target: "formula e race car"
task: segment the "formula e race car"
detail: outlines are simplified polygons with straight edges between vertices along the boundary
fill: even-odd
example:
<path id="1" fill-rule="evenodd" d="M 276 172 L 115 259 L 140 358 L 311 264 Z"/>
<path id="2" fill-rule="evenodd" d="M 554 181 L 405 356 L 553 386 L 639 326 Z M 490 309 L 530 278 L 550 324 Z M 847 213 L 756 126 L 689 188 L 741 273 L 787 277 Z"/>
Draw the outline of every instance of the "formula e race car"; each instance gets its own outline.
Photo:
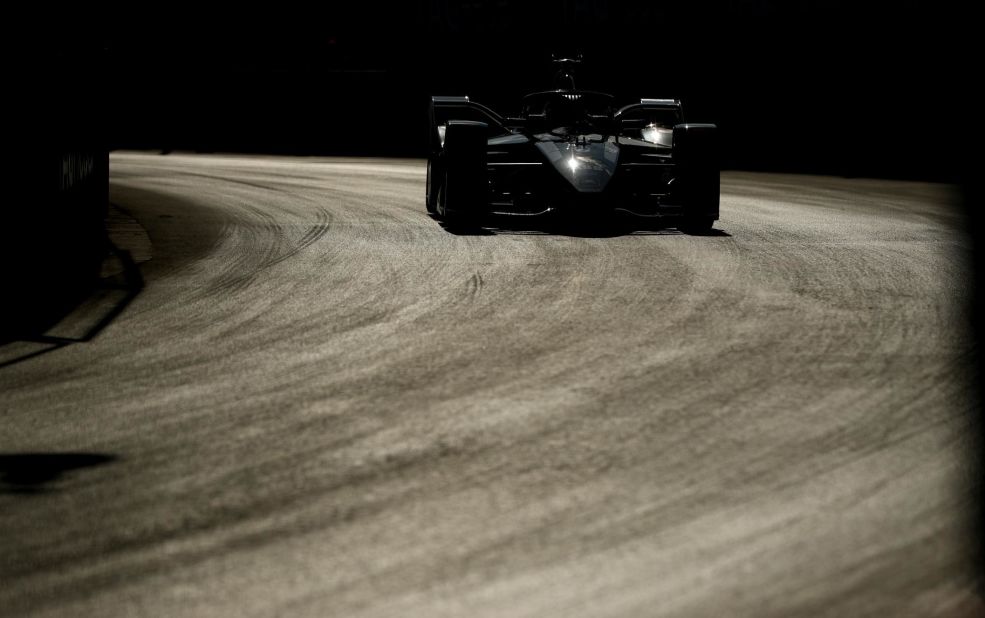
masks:
<path id="1" fill-rule="evenodd" d="M 554 60 L 560 67 L 555 77 L 555 90 L 532 93 L 523 98 L 519 117 L 504 117 L 465 96 L 432 96 L 429 111 L 429 149 L 426 196 L 426 209 L 451 227 L 474 227 L 488 215 L 543 215 L 565 213 L 590 216 L 621 213 L 643 217 L 668 218 L 667 223 L 685 231 L 699 233 L 709 231 L 719 217 L 719 175 L 715 125 L 686 123 L 679 99 L 647 99 L 617 108 L 612 95 L 575 89 L 573 71 L 580 58 Z"/>

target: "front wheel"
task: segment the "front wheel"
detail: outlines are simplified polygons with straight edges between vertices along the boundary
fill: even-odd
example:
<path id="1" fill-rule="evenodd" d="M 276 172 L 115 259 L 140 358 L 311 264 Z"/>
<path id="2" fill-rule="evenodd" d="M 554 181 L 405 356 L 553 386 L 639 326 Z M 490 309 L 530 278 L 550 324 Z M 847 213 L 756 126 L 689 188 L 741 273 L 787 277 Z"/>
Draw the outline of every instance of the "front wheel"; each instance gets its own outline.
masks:
<path id="1" fill-rule="evenodd" d="M 486 208 L 487 193 L 486 156 L 488 126 L 484 123 L 467 121 L 448 121 L 440 169 L 434 169 L 432 185 L 440 179 L 436 209 L 449 227 L 466 228 L 475 228 Z"/>
<path id="2" fill-rule="evenodd" d="M 711 230 L 719 214 L 720 190 L 720 177 L 718 161 L 717 129 L 714 125 L 704 124 L 682 124 L 674 126 L 673 141 L 673 156 L 676 168 L 675 192 L 683 208 L 684 220 L 679 228 L 688 233 L 702 234 Z"/>
<path id="3" fill-rule="evenodd" d="M 446 171 L 438 185 L 436 192 L 436 212 L 449 231 L 468 233 L 478 229 L 480 224 L 477 214 L 468 209 L 448 207 L 448 176 Z"/>
<path id="4" fill-rule="evenodd" d="M 433 214 L 437 213 L 438 194 L 441 180 L 441 176 L 438 164 L 430 156 L 427 163 L 426 197 L 426 209 L 428 213 Z"/>

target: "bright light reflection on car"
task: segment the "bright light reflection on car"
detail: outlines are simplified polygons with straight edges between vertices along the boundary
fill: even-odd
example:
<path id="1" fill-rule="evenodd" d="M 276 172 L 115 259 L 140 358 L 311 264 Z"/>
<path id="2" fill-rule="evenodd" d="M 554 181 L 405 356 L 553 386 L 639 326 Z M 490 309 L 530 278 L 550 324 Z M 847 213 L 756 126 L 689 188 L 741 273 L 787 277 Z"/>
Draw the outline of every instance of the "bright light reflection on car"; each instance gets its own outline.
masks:
<path id="1" fill-rule="evenodd" d="M 645 141 L 656 144 L 668 146 L 672 146 L 673 130 L 654 123 L 651 123 L 642 129 L 642 136 Z"/>

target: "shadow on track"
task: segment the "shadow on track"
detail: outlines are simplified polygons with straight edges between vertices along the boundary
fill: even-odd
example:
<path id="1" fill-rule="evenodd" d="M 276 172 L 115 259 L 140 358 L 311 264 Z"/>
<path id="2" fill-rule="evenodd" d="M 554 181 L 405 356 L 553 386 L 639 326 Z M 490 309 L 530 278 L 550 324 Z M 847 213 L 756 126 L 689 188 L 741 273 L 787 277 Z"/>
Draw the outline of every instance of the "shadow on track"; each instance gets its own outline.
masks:
<path id="1" fill-rule="evenodd" d="M 23 453 L 21 454 L 0 454 L 0 494 L 31 495 L 46 493 L 57 489 L 56 483 L 61 480 L 68 474 L 77 470 L 103 465 L 117 460 L 117 456 L 102 454 L 70 453 Z"/>
<path id="2" fill-rule="evenodd" d="M 440 224 L 445 231 L 452 234 L 462 236 L 521 235 L 551 235 L 588 238 L 610 238 L 631 235 L 680 235 L 718 237 L 731 237 L 729 233 L 719 229 L 713 229 L 702 232 L 687 232 L 677 228 L 672 220 L 654 218 L 650 219 L 635 217 L 618 217 L 609 219 L 563 216 L 528 216 L 490 215 L 468 226 L 450 226 L 437 215 L 428 215 Z"/>
<path id="3" fill-rule="evenodd" d="M 144 282 L 139 269 L 128 251 L 119 248 L 108 241 L 107 259 L 116 260 L 120 267 L 120 274 L 100 280 L 92 285 L 82 293 L 69 295 L 52 302 L 46 298 L 43 310 L 33 316 L 14 323 L 8 323 L 0 337 L 0 369 L 65 347 L 74 343 L 84 343 L 92 340 L 117 317 L 121 314 L 143 289 Z M 24 351 L 18 344 L 37 344 Z M 57 334 L 62 327 L 69 329 L 67 333 Z"/>

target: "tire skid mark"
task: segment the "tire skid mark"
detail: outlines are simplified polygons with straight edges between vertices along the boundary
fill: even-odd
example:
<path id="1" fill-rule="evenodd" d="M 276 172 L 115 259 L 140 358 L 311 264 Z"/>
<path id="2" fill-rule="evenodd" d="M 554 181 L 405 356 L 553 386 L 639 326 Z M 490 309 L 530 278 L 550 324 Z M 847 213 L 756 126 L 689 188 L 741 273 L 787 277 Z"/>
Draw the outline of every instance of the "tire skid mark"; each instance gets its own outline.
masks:
<path id="1" fill-rule="evenodd" d="M 476 270 L 467 281 L 467 288 L 468 294 L 471 298 L 475 298 L 481 293 L 484 283 L 482 275 Z"/>
<path id="2" fill-rule="evenodd" d="M 294 256 L 315 243 L 326 235 L 331 229 L 332 217 L 330 213 L 323 208 L 319 208 L 316 212 L 317 218 L 317 224 L 309 228 L 307 232 L 286 252 L 267 261 L 261 266 L 264 268 L 278 264 Z"/>
<path id="3" fill-rule="evenodd" d="M 447 234 L 422 212 L 423 164 L 409 181 L 372 162 L 316 166 L 309 159 L 121 156 L 113 164 L 158 175 L 133 184 L 166 186 L 210 207 L 209 231 L 221 230 L 221 247 L 161 288 L 147 288 L 141 320 L 130 314 L 87 349 L 67 349 L 39 368 L 60 379 L 10 394 L 11 428 L 29 437 L 41 409 L 53 444 L 79 441 L 79 405 L 86 406 L 87 439 L 124 455 L 118 475 L 10 507 L 1 513 L 8 565 L 30 564 L 32 576 L 0 588 L 0 604 L 20 614 L 105 615 L 127 603 L 173 615 L 291 614 L 368 616 L 429 615 L 471 606 L 484 615 L 718 615 L 725 606 L 735 615 L 923 615 L 905 604 L 946 578 L 960 583 L 958 510 L 945 489 L 955 460 L 951 437 L 961 380 L 946 371 L 942 332 L 953 327 L 930 274 L 941 258 L 914 244 L 879 247 L 884 240 L 920 240 L 923 228 L 892 223 L 892 218 L 779 201 L 798 186 L 788 178 L 750 175 L 749 185 L 780 187 L 770 202 L 737 203 L 723 181 L 726 238 L 509 236 L 459 237 Z M 281 183 L 274 176 L 301 171 L 317 174 L 310 182 Z M 852 182 L 817 180 L 844 188 L 841 200 L 853 203 Z M 22 365 L 19 380 L 39 380 L 37 367 Z M 200 173 L 174 184 L 171 167 Z M 180 594 L 194 577 L 204 594 Z M 226 293 L 201 298 L 217 282 Z"/>
<path id="4" fill-rule="evenodd" d="M 241 292 L 255 282 L 259 272 L 291 259 L 324 237 L 331 229 L 332 215 L 323 206 L 315 209 L 315 224 L 307 227 L 306 231 L 295 242 L 289 239 L 287 230 L 295 226 L 284 227 L 272 214 L 252 204 L 240 203 L 237 208 L 249 214 L 249 222 L 233 226 L 230 231 L 244 246 L 244 250 L 236 252 L 233 262 L 223 265 L 223 270 L 203 296 Z"/>

